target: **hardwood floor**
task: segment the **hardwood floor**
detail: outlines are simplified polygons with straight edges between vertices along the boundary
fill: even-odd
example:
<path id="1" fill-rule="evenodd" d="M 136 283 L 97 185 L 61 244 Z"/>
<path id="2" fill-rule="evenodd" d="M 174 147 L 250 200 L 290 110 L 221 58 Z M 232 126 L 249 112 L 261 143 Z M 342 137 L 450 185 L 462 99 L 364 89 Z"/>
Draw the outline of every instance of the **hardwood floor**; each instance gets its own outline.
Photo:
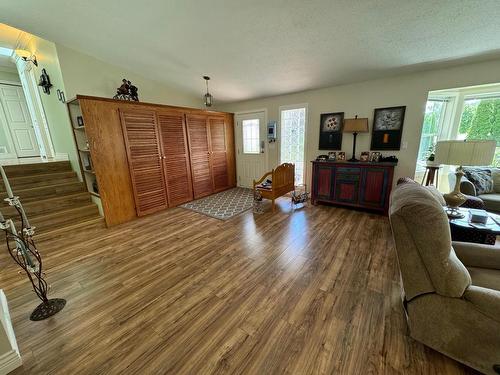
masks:
<path id="1" fill-rule="evenodd" d="M 26 280 L 3 253 L 0 281 L 6 292 L 24 365 L 13 374 L 210 374 L 214 373 L 275 374 L 467 374 L 473 371 L 409 338 L 401 307 L 398 271 L 387 217 L 334 207 L 317 206 L 289 212 L 289 200 L 279 199 L 276 214 L 266 213 L 254 216 L 251 210 L 225 222 L 180 208 L 171 209 L 110 229 L 94 229 L 76 234 L 72 238 L 44 243 L 40 250 L 44 256 L 48 279 L 52 286 L 51 296 L 66 298 L 68 303 L 62 312 L 47 321 L 33 322 L 27 318 L 37 302 Z"/>

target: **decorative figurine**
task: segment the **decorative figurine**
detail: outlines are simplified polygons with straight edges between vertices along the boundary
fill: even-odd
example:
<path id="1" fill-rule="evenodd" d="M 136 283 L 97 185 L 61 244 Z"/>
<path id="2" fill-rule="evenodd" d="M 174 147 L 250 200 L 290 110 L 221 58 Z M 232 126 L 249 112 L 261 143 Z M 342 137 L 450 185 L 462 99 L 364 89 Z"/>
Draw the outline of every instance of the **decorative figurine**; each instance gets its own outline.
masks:
<path id="1" fill-rule="evenodd" d="M 125 79 L 122 79 L 122 84 L 118 89 L 117 87 L 117 92 L 113 98 L 114 99 L 126 100 L 131 101 L 139 101 L 138 94 L 138 88 L 132 84 L 129 80 Z"/>

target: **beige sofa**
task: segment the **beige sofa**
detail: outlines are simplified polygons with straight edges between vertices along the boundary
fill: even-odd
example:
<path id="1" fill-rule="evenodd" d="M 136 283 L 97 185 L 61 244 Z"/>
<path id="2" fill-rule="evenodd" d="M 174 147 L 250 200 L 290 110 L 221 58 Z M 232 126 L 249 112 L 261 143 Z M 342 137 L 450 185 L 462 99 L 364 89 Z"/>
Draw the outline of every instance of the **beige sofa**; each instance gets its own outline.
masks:
<path id="1" fill-rule="evenodd" d="M 390 201 L 389 215 L 399 263 L 404 294 L 404 305 L 411 336 L 426 345 L 486 374 L 500 374 L 500 249 L 493 246 L 451 242 L 449 223 L 442 206 L 442 197 L 429 189 L 416 184 L 401 184 L 394 189 Z"/>
<path id="2" fill-rule="evenodd" d="M 494 183 L 493 187 L 494 191 L 490 193 L 481 194 L 477 194 L 476 188 L 473 183 L 463 176 L 461 180 L 460 189 L 462 193 L 467 195 L 479 197 L 483 200 L 486 210 L 495 212 L 500 213 L 500 168 L 489 168 L 492 173 L 492 178 Z M 454 171 L 448 174 L 449 187 L 451 192 L 454 188 L 456 179 Z"/>

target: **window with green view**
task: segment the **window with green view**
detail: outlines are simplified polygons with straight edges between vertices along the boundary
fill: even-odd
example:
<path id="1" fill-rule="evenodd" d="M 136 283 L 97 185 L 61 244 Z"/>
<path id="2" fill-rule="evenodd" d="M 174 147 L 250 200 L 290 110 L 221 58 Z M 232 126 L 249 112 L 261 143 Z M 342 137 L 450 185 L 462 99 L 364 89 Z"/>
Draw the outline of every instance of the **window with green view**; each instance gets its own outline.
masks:
<path id="1" fill-rule="evenodd" d="M 496 96 L 482 97 L 465 97 L 464 104 L 458 131 L 458 139 L 489 139 L 497 141 L 497 146 L 493 165 L 500 168 L 500 95 Z"/>

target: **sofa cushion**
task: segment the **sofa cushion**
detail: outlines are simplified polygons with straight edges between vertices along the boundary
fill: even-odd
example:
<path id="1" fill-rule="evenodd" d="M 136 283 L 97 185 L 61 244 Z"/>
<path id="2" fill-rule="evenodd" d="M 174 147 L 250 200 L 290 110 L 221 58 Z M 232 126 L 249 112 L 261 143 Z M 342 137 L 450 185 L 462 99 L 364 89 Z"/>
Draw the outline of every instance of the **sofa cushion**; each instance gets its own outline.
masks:
<path id="1" fill-rule="evenodd" d="M 500 271 L 495 269 L 482 268 L 476 267 L 467 267 L 472 280 L 473 285 L 500 291 Z"/>
<path id="2" fill-rule="evenodd" d="M 500 169 L 496 168 L 493 168 L 491 171 L 493 182 L 494 186 L 493 186 L 495 194 L 496 193 L 500 193 Z"/>
<path id="3" fill-rule="evenodd" d="M 500 194 L 494 193 L 490 193 L 492 194 L 483 194 L 478 196 L 483 200 L 486 210 L 491 211 L 500 212 Z"/>
<path id="4" fill-rule="evenodd" d="M 491 174 L 491 170 L 487 169 L 477 168 L 463 168 L 463 171 L 467 179 L 475 186 L 477 195 L 494 192 L 493 183 L 493 179 Z"/>

